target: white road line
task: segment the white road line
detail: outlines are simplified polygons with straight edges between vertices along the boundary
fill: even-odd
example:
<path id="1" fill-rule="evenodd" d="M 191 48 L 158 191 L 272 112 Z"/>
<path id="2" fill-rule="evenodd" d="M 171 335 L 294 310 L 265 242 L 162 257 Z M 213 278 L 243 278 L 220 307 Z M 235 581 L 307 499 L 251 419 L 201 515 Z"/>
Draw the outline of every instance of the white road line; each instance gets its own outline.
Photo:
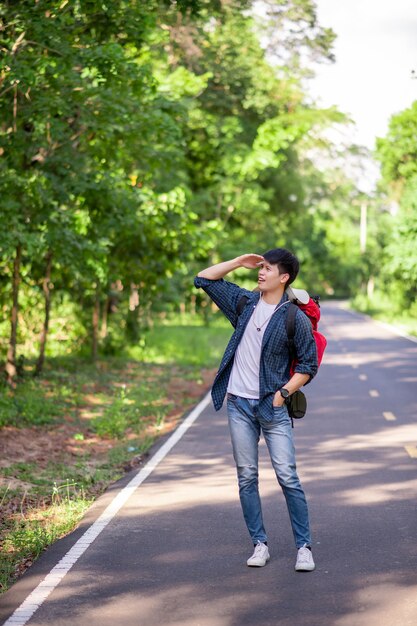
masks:
<path id="1" fill-rule="evenodd" d="M 348 302 L 342 302 L 339 307 L 346 312 L 354 316 L 362 317 L 391 332 L 392 333 L 407 339 L 417 344 L 417 337 L 413 335 L 408 334 L 405 330 L 399 328 L 394 325 L 374 319 L 370 315 L 351 309 Z"/>
<path id="2" fill-rule="evenodd" d="M 379 393 L 377 390 L 372 389 L 369 391 L 369 395 L 372 397 L 379 397 L 380 394 Z"/>
<path id="3" fill-rule="evenodd" d="M 396 421 L 397 418 L 396 417 L 392 412 L 383 412 L 383 414 L 384 418 L 388 421 Z"/>
<path id="4" fill-rule="evenodd" d="M 365 374 L 360 374 L 359 377 L 360 380 L 365 381 L 368 379 L 367 375 Z"/>
<path id="5" fill-rule="evenodd" d="M 405 331 L 397 327 L 387 323 L 377 320 L 373 320 L 377 325 L 383 328 L 392 332 L 397 335 L 407 339 L 415 343 L 417 343 L 417 337 L 413 336 L 409 334 Z"/>
<path id="6" fill-rule="evenodd" d="M 46 576 L 6 621 L 2 626 L 24 626 L 39 608 L 50 594 L 57 586 L 72 567 L 118 512 L 133 493 L 145 480 L 178 442 L 210 402 L 210 393 L 208 393 L 173 433 L 165 443 L 135 476 L 118 494 L 99 517 L 88 529 L 52 570 Z"/>

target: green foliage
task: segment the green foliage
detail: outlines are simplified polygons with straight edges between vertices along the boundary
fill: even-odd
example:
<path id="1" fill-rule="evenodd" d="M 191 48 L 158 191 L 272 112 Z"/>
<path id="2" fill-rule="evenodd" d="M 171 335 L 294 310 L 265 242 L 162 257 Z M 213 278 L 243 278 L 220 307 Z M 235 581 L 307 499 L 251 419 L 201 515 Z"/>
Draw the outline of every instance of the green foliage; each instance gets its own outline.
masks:
<path id="1" fill-rule="evenodd" d="M 119 393 L 108 408 L 99 416 L 94 419 L 92 426 L 95 431 L 101 437 L 122 438 L 129 427 L 132 427 L 134 431 L 139 432 L 144 427 L 141 418 L 148 412 L 150 407 L 158 403 L 161 397 L 161 393 L 151 385 L 148 387 L 140 387 L 135 389 L 129 396 L 123 387 Z"/>
<path id="2" fill-rule="evenodd" d="M 164 325 L 158 324 L 148 333 L 144 346 L 130 347 L 128 351 L 128 355 L 143 362 L 164 364 L 175 363 L 182 366 L 203 367 L 214 367 L 218 365 L 228 340 L 231 335 L 232 329 L 228 322 L 218 313 L 211 322 L 209 326 L 204 325 L 201 318 L 183 319 L 174 316 Z"/>
<path id="3" fill-rule="evenodd" d="M 399 208 L 397 215 L 393 216 L 389 225 L 391 231 L 389 239 L 385 243 L 383 261 L 381 273 L 385 278 L 385 288 L 381 285 L 383 291 L 391 293 L 395 292 L 400 295 L 401 306 L 408 309 L 413 308 L 417 299 L 417 255 L 416 250 L 417 226 L 417 153 L 416 143 L 417 125 L 417 100 L 407 109 L 395 115 L 391 119 L 387 136 L 377 141 L 377 155 L 381 163 L 385 187 L 393 201 L 398 202 Z"/>
<path id="4" fill-rule="evenodd" d="M 330 151 L 321 134 L 328 126 L 345 122 L 340 112 L 318 109 L 307 96 L 304 83 L 313 62 L 332 60 L 333 33 L 318 23 L 315 4 L 309 0 L 267 0 L 262 16 L 254 0 L 197 0 L 101 3 L 97 1 L 73 3 L 41 0 L 36 3 L 3 3 L 0 9 L 2 33 L 0 71 L 0 178 L 4 232 L 0 247 L 0 303 L 11 313 L 11 293 L 19 291 L 17 352 L 31 358 L 39 350 L 41 333 L 48 336 L 47 357 L 91 350 L 97 358 L 97 345 L 107 355 L 119 354 L 127 343 L 141 359 L 147 359 L 147 332 L 155 313 L 176 312 L 183 306 L 202 311 L 206 322 L 212 315 L 193 292 L 192 275 L 204 264 L 249 250 L 261 251 L 282 244 L 294 249 L 304 261 L 304 282 L 322 292 L 344 295 L 356 289 L 359 275 L 348 270 L 362 264 L 355 240 L 357 225 L 354 211 L 345 211 L 355 194 L 343 183 L 343 192 L 318 171 L 309 155 L 312 149 Z M 5 352 L 8 343 L 9 321 L 0 326 L 0 342 Z M 23 248 L 17 279 L 12 272 L 18 246 Z M 202 360 L 198 347 L 194 348 L 196 362 Z M 169 359 L 175 348 L 165 345 Z M 48 258 L 51 262 L 51 275 L 47 278 Z M 179 350 L 178 359 L 189 358 Z"/>
<path id="5" fill-rule="evenodd" d="M 362 293 L 355 296 L 352 300 L 352 307 L 356 310 L 366 313 L 379 320 L 393 325 L 409 335 L 417 336 L 417 300 L 405 302 L 402 294 L 399 289 L 391 290 L 388 294 L 379 287 L 370 298 Z"/>
<path id="6" fill-rule="evenodd" d="M 416 252 L 417 230 L 417 213 L 412 214 L 407 214 L 398 221 L 394 229 L 391 240 L 386 249 L 387 254 L 389 258 L 389 264 L 392 272 L 399 282 L 403 282 L 403 291 L 406 299 L 415 299 L 417 295 L 417 257 Z"/>
<path id="7" fill-rule="evenodd" d="M 52 504 L 41 509 L 28 510 L 25 516 L 16 516 L 8 520 L 6 528 L 0 526 L 0 531 L 4 538 L 1 544 L 0 553 L 0 592 L 5 592 L 16 574 L 16 565 L 34 560 L 52 543 L 72 530 L 79 521 L 92 502 L 91 498 L 86 498 L 82 490 L 76 489 L 74 485 L 67 482 L 62 488 L 52 487 Z M 8 494 L 4 492 L 0 501 L 3 503 Z"/>
<path id="8" fill-rule="evenodd" d="M 417 100 L 410 107 L 392 117 L 389 125 L 389 129 L 386 137 L 377 140 L 377 155 L 382 165 L 382 171 L 385 181 L 389 184 L 394 184 L 400 181 L 407 181 L 417 175 L 417 145 L 416 141 L 417 127 Z"/>
<path id="9" fill-rule="evenodd" d="M 4 386 L 0 388 L 0 426 L 10 425 L 35 426 L 53 423 L 63 412 L 65 406 L 60 398 L 50 397 L 46 397 L 45 394 L 36 382 L 32 381 L 26 381 L 18 386 L 16 390 L 12 390 Z"/>

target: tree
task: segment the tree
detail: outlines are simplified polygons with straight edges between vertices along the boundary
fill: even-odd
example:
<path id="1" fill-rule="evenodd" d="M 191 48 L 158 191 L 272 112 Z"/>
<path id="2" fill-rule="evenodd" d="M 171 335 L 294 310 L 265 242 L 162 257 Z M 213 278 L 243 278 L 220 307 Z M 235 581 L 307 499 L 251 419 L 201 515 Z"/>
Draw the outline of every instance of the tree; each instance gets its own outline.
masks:
<path id="1" fill-rule="evenodd" d="M 4 263 L 13 262 L 13 296 L 11 334 L 7 368 L 10 382 L 15 374 L 18 296 L 22 258 L 46 257 L 47 265 L 44 281 L 46 315 L 43 327 L 38 371 L 42 365 L 48 326 L 50 295 L 46 288 L 54 269 L 53 264 L 60 261 L 59 250 L 73 249 L 74 231 L 65 227 L 66 221 L 76 223 L 80 212 L 87 211 L 92 221 L 100 222 L 102 211 L 114 212 L 116 221 L 121 209 L 106 202 L 115 187 L 134 199 L 134 211 L 140 201 L 129 180 L 134 151 L 144 157 L 151 152 L 152 133 L 143 129 L 162 127 L 166 119 L 160 109 L 153 109 L 155 89 L 150 67 L 142 53 L 145 37 L 156 24 L 158 3 L 131 3 L 117 2 L 105 7 L 99 2 L 77 3 L 41 2 L 22 2 L 17 9 L 14 3 L 3 3 L 0 13 L 4 35 L 0 79 L 1 88 L 0 97 L 0 181 L 3 193 L 2 213 L 8 228 L 8 236 L 3 243 L 1 254 Z M 196 11 L 198 2 L 181 2 L 181 8 Z M 98 273 L 98 264 L 86 262 L 86 273 L 90 281 L 92 265 Z M 60 232 L 53 226 L 54 215 L 63 218 Z M 93 203 L 86 207 L 86 197 Z M 90 243 L 98 243 L 94 235 Z M 105 244 L 107 254 L 111 246 Z M 70 240 L 62 241 L 67 234 Z"/>
<path id="2" fill-rule="evenodd" d="M 162 84 L 172 84 L 172 77 L 186 70 L 199 77 L 209 76 L 207 84 L 189 105 L 183 131 L 186 144 L 186 170 L 192 195 L 192 206 L 203 224 L 214 226 L 213 256 L 237 253 L 243 239 L 258 246 L 260 241 L 274 243 L 290 233 L 297 214 L 300 218 L 305 212 L 302 188 L 308 184 L 308 179 L 303 182 L 301 162 L 306 138 L 333 122 L 340 122 L 344 119 L 336 110 L 322 111 L 306 104 L 301 79 L 304 73 L 295 61 L 291 66 L 271 64 L 260 44 L 258 17 L 235 10 L 233 5 L 220 15 L 212 19 L 208 28 L 205 22 L 181 20 L 168 25 L 168 73 L 162 74 Z M 299 58 L 301 47 L 315 46 L 315 36 L 320 37 L 321 56 L 330 58 L 331 37 L 325 38 L 317 24 L 313 5 L 307 2 L 301 12 L 294 9 L 301 3 L 270 3 L 281 7 L 280 25 L 290 23 L 297 27 L 297 37 L 284 27 L 279 31 L 286 44 L 287 53 Z"/>
<path id="3" fill-rule="evenodd" d="M 416 301 L 417 291 L 417 255 L 415 251 L 415 244 L 417 232 L 417 206 L 416 202 L 417 180 L 417 149 L 415 140 L 417 133 L 417 100 L 407 109 L 395 115 L 391 118 L 387 135 L 377 141 L 377 156 L 381 163 L 384 185 L 391 199 L 399 203 L 400 210 L 396 216 L 391 219 L 392 234 L 386 247 L 384 257 L 385 261 L 383 271 L 387 276 L 391 276 L 396 282 L 397 291 L 400 295 L 401 305 L 409 307 Z"/>
<path id="4" fill-rule="evenodd" d="M 335 110 L 320 110 L 307 100 L 303 85 L 306 69 L 303 58 L 331 60 L 332 33 L 318 25 L 314 3 L 307 0 L 269 1 L 264 3 L 280 32 L 280 49 L 263 23 L 255 0 L 152 0 L 146 2 L 118 0 L 104 6 L 99 0 L 73 2 L 3 3 L 0 8 L 3 35 L 0 74 L 0 180 L 4 197 L 0 213 L 7 227 L 0 254 L 3 267 L 0 298 L 11 303 L 10 364 L 15 365 L 19 293 L 35 292 L 37 315 L 43 307 L 37 372 L 42 371 L 54 298 L 73 301 L 95 357 L 117 311 L 118 326 L 136 340 L 152 311 L 176 305 L 191 294 L 190 273 L 202 257 L 236 253 L 244 240 L 253 247 L 284 242 L 297 231 L 307 259 L 318 253 L 332 262 L 330 248 L 319 241 L 323 232 L 329 232 L 306 207 L 315 200 L 315 186 L 325 184 L 307 155 L 323 127 L 343 119 Z M 31 314 L 26 305 L 25 318 Z"/>

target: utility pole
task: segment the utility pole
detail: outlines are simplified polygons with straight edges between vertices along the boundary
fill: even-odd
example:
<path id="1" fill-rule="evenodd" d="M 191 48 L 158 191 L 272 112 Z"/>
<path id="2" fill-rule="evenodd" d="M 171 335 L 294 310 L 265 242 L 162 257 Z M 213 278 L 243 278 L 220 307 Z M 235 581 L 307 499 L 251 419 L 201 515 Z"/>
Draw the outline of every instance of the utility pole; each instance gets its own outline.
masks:
<path id="1" fill-rule="evenodd" d="M 367 202 L 362 200 L 360 211 L 360 251 L 363 256 L 366 252 L 367 244 Z M 368 279 L 366 286 L 366 291 L 368 298 L 372 298 L 374 291 L 374 278 L 371 274 Z"/>
<path id="2" fill-rule="evenodd" d="M 360 223 L 360 251 L 362 255 L 366 252 L 367 238 L 367 204 L 364 200 L 361 204 Z"/>

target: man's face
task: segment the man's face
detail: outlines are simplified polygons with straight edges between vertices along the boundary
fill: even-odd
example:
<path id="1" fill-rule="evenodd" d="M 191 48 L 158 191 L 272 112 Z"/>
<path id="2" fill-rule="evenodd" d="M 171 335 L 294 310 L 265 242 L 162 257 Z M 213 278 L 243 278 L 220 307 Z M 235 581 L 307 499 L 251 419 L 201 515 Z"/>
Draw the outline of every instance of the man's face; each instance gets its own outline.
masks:
<path id="1" fill-rule="evenodd" d="M 265 261 L 259 266 L 258 279 L 258 286 L 261 292 L 274 291 L 280 289 L 282 285 L 286 283 L 289 278 L 289 273 L 284 273 L 280 274 L 279 271 L 278 265 L 272 265 Z"/>

